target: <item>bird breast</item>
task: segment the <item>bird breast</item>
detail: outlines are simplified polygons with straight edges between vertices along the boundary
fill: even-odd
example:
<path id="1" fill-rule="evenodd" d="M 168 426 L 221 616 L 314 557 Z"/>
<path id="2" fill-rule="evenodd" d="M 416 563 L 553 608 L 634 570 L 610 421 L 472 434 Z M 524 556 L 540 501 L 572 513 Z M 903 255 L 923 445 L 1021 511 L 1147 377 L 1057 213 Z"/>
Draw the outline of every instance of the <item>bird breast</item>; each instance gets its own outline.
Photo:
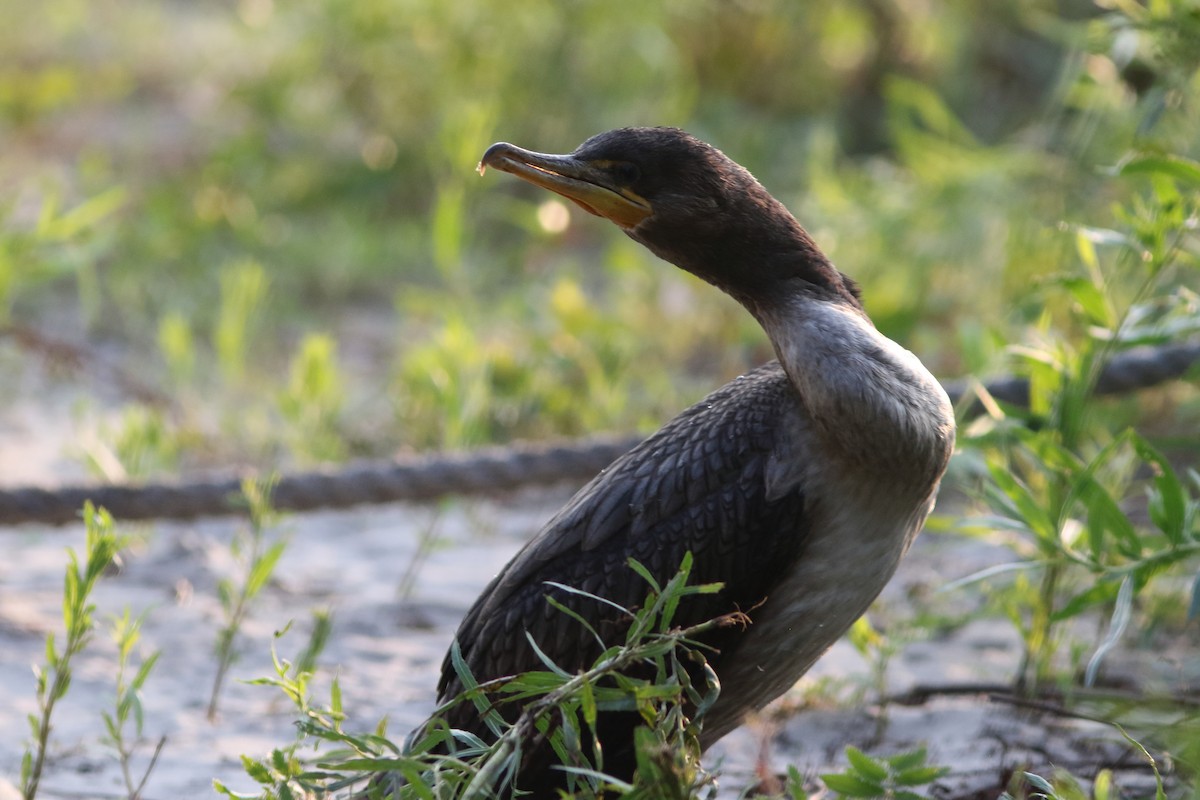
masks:
<path id="1" fill-rule="evenodd" d="M 738 708 L 715 705 L 705 723 L 701 743 L 707 747 L 737 725 L 745 711 L 759 708 L 788 689 L 868 607 L 887 583 L 928 516 L 954 442 L 954 414 L 943 388 L 914 355 L 880 334 L 862 313 L 840 304 L 794 297 L 789 304 L 758 315 L 803 406 L 807 428 L 785 453 L 774 454 L 781 475 L 798 470 L 793 479 L 804 488 L 809 533 L 802 550 L 756 615 L 735 657 L 722 666 L 722 683 L 739 687 Z"/>
<path id="2" fill-rule="evenodd" d="M 835 469 L 826 469 L 808 477 L 808 501 L 805 512 L 811 519 L 810 532 L 802 553 L 759 610 L 738 649 L 738 657 L 722 665 L 721 680 L 724 685 L 739 687 L 739 708 L 725 708 L 718 702 L 705 719 L 701 743 L 705 748 L 739 725 L 746 711 L 757 710 L 788 690 L 867 609 L 889 580 L 933 507 L 933 494 L 919 499 L 900 487 L 866 483 Z"/>

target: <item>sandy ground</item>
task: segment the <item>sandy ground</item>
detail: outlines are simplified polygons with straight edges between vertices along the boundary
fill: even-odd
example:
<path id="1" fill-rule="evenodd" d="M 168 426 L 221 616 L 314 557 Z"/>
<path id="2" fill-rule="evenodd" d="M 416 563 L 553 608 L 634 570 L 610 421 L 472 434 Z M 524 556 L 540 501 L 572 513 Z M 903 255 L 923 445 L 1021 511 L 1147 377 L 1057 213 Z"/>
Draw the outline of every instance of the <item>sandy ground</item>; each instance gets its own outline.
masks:
<path id="1" fill-rule="evenodd" d="M 228 545 L 242 523 L 232 519 L 123 528 L 137 541 L 122 556 L 120 569 L 101 580 L 94 597 L 101 629 L 76 665 L 73 684 L 55 714 L 50 754 L 40 798 L 125 797 L 116 756 L 103 743 L 102 711 L 112 708 L 117 654 L 105 631 L 109 618 L 125 609 L 147 614 L 139 654 L 162 651 L 144 692 L 145 738 L 134 766 L 143 768 L 159 736 L 167 740 L 143 795 L 148 800 L 214 796 L 213 778 L 243 792 L 255 789 L 240 765 L 241 755 L 261 756 L 295 737 L 293 709 L 276 689 L 243 682 L 269 673 L 272 633 L 294 623 L 278 647 L 285 658 L 300 652 L 315 608 L 331 610 L 335 626 L 313 687 L 317 701 L 327 700 L 331 676 L 339 676 L 351 728 L 370 729 L 385 715 L 398 738 L 430 711 L 441 657 L 462 614 L 488 579 L 568 496 L 568 487 L 484 500 L 462 500 L 441 506 L 397 505 L 291 516 L 274 533 L 290 540 L 273 580 L 254 606 L 238 645 L 240 656 L 222 693 L 216 721 L 204 715 L 215 672 L 214 645 L 222 620 L 216 582 L 238 573 Z M 1145 796 L 1152 783 L 1148 772 L 1112 728 L 1019 710 L 978 697 L 937 697 L 916 706 L 890 706 L 884 723 L 877 707 L 832 702 L 867 689 L 871 668 L 843 641 L 774 709 L 728 737 L 707 756 L 729 797 L 750 783 L 759 760 L 778 773 L 792 763 L 811 776 L 839 764 L 846 743 L 880 754 L 926 744 L 932 762 L 955 768 L 932 792 L 934 797 L 995 798 L 1011 769 L 1027 767 L 1047 776 L 1056 764 L 1088 776 L 1101 766 L 1118 767 L 1118 782 L 1130 796 Z M 0 768 L 0 800 L 13 797 L 28 732 L 26 716 L 36 711 L 32 665 L 42 662 L 46 635 L 62 636 L 61 589 L 68 548 L 83 550 L 83 526 L 56 528 L 31 525 L 0 530 L 6 558 L 0 559 Z M 908 642 L 890 663 L 886 677 L 892 692 L 926 684 L 1009 680 L 1019 658 L 1017 636 L 1005 621 L 981 619 Z M 13 405 L 0 427 L 7 446 L 0 453 L 0 485 L 62 480 L 78 471 L 64 455 L 75 432 L 44 424 L 62 409 L 41 402 Z M 881 619 L 904 619 L 914 597 L 924 597 L 946 581 L 1009 558 L 1001 549 L 951 536 L 924 535 L 884 595 Z M 1135 667 L 1195 685 L 1200 660 L 1188 654 L 1136 654 Z M 419 571 L 409 597 L 397 594 L 421 532 L 433 523 L 440 543 Z M 951 608 L 974 603 L 954 596 L 942 604 Z"/>

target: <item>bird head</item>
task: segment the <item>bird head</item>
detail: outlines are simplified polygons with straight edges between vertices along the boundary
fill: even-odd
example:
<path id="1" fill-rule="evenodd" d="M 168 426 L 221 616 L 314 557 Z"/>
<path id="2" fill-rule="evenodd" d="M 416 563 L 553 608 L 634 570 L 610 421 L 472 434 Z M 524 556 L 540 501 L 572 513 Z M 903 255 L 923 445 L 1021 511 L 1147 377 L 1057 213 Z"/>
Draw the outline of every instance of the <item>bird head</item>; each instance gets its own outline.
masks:
<path id="1" fill-rule="evenodd" d="M 676 128 L 618 128 L 589 138 L 568 155 L 553 155 L 526 150 L 504 142 L 491 145 L 478 165 L 481 173 L 488 167 L 507 172 L 570 199 L 589 213 L 608 219 L 660 257 L 720 287 L 752 309 L 780 293 L 783 285 L 859 305 L 856 286 L 833 267 L 795 218 L 745 169 L 714 147 Z"/>

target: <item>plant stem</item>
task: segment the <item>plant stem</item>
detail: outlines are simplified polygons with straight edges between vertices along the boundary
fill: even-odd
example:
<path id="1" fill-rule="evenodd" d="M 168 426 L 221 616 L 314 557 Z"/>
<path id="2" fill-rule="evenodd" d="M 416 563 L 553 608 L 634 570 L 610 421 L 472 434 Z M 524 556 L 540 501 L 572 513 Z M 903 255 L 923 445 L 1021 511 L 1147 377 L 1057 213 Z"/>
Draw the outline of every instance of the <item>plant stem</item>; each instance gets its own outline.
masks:
<path id="1" fill-rule="evenodd" d="M 37 700 L 40 707 L 40 715 L 34 723 L 35 745 L 33 753 L 26 752 L 22 767 L 22 800 L 33 800 L 39 788 L 49 742 L 52 715 L 57 701 L 67 693 L 71 679 L 70 661 L 87 646 L 93 626 L 92 613 L 94 609 L 88 600 L 96 581 L 113 560 L 123 543 L 114 533 L 112 517 L 103 509 L 94 509 L 90 502 L 84 504 L 83 515 L 86 527 L 86 562 L 82 572 L 74 550 L 69 553 L 70 562 L 66 571 L 63 610 L 67 641 L 61 653 L 56 652 L 52 635 L 47 642 L 47 668 L 38 670 Z M 47 673 L 53 671 L 53 678 L 47 686 Z"/>

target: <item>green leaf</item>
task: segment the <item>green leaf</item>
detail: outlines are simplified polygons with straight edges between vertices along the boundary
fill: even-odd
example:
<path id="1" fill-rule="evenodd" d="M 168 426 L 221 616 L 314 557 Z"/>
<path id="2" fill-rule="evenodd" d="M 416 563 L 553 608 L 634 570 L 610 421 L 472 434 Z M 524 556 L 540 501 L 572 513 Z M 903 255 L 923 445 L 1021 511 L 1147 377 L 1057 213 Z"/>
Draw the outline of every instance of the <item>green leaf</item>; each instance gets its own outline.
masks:
<path id="1" fill-rule="evenodd" d="M 468 695 L 478 711 L 484 715 L 484 719 L 490 730 L 498 737 L 502 734 L 505 723 L 498 711 L 483 693 L 478 691 L 478 683 L 462 655 L 457 638 L 452 641 L 450 653 L 451 662 L 457 676 L 464 689 L 463 693 Z"/>
<path id="2" fill-rule="evenodd" d="M 59 659 L 55 645 L 54 632 L 48 632 L 46 638 L 45 655 L 47 666 L 51 669 L 56 669 Z"/>
<path id="3" fill-rule="evenodd" d="M 1105 580 L 1096 583 L 1087 589 L 1076 594 L 1060 608 L 1051 615 L 1052 622 L 1061 622 L 1074 617 L 1086 610 L 1100 604 L 1114 600 L 1121 585 L 1112 580 Z"/>
<path id="4" fill-rule="evenodd" d="M 77 238 L 84 232 L 95 227 L 102 221 L 117 211 L 124 203 L 126 192 L 124 188 L 118 186 L 109 189 L 81 203 L 71 210 L 60 215 L 52 215 L 39 221 L 39 232 L 48 238 L 62 242 Z"/>
<path id="5" fill-rule="evenodd" d="M 854 746 L 846 746 L 845 753 L 852 768 L 868 781 L 881 782 L 888 777 L 888 769 L 884 764 L 871 758 Z"/>
<path id="6" fill-rule="evenodd" d="M 1200 163 L 1175 154 L 1141 154 L 1128 157 L 1118 164 L 1116 170 L 1119 175 L 1154 174 L 1164 175 L 1191 184 L 1200 185 Z"/>
<path id="7" fill-rule="evenodd" d="M 580 596 L 600 603 L 605 604 L 627 616 L 634 616 L 628 609 L 613 601 L 565 584 L 552 581 L 545 581 L 544 585 L 559 589 L 564 592 Z"/>
<path id="8" fill-rule="evenodd" d="M 1043 566 L 1033 561 L 1022 561 L 1020 562 L 1010 562 L 988 567 L 944 585 L 937 590 L 938 594 L 953 591 L 965 586 L 982 581 L 994 576 L 1010 572 L 1020 572 L 1039 569 Z"/>
<path id="9" fill-rule="evenodd" d="M 662 631 L 670 628 L 680 602 L 685 593 L 684 588 L 692 566 L 692 554 L 690 550 L 685 553 L 680 571 L 668 583 L 663 596 L 662 606 L 659 616 L 659 626 Z"/>
<path id="10" fill-rule="evenodd" d="M 136 734 L 140 736 L 144 728 L 144 710 L 139 696 L 136 693 L 131 695 L 131 704 L 134 716 L 134 725 Z"/>
<path id="11" fill-rule="evenodd" d="M 213 784 L 214 789 L 217 793 L 234 800 L 258 800 L 262 796 L 258 794 L 242 794 L 234 792 L 224 785 L 221 781 L 214 779 Z"/>
<path id="12" fill-rule="evenodd" d="M 245 773 L 258 783 L 265 786 L 272 785 L 274 781 L 269 769 L 265 765 L 246 756 L 242 756 L 243 766 Z"/>
<path id="13" fill-rule="evenodd" d="M 1133 440 L 1134 446 L 1139 456 L 1154 472 L 1153 488 L 1148 511 L 1152 521 L 1164 534 L 1172 544 L 1177 545 L 1183 542 L 1187 520 L 1187 501 L 1184 488 L 1173 468 L 1167 459 L 1144 438 L 1134 435 Z"/>
<path id="14" fill-rule="evenodd" d="M 1058 546 L 1056 528 L 1043 503 L 1033 496 L 1029 489 L 1014 477 L 1007 466 L 989 465 L 989 471 L 999 495 L 989 491 L 989 496 L 1000 499 L 1013 516 L 1027 524 L 1040 542 Z"/>
<path id="15" fill-rule="evenodd" d="M 821 779 L 828 788 L 846 797 L 875 798 L 886 795 L 886 791 L 882 785 L 850 774 L 822 774 Z"/>
<path id="16" fill-rule="evenodd" d="M 155 651 L 141 664 L 130 684 L 132 689 L 137 690 L 142 688 L 150 673 L 158 661 L 161 651 Z"/>
<path id="17" fill-rule="evenodd" d="M 604 646 L 603 640 L 586 619 L 576 611 L 561 603 L 548 593 L 544 598 L 551 607 L 568 616 L 579 624 L 582 628 L 590 633 L 600 647 Z M 546 583 L 557 588 L 583 594 L 587 594 L 553 582 Z M 629 611 L 625 609 L 620 609 L 628 615 Z M 611 604 L 615 607 L 621 608 L 615 604 Z"/>
<path id="18" fill-rule="evenodd" d="M 896 773 L 893 778 L 895 784 L 905 786 L 915 786 L 927 784 L 950 773 L 949 768 L 936 766 L 919 766 L 909 768 Z"/>
<path id="19" fill-rule="evenodd" d="M 594 730 L 597 722 L 597 711 L 595 695 L 592 689 L 592 683 L 586 680 L 581 687 L 581 707 L 585 722 L 590 729 Z"/>
<path id="20" fill-rule="evenodd" d="M 629 567 L 633 570 L 649 584 L 655 594 L 662 594 L 662 589 L 660 585 L 646 567 L 635 559 L 631 558 L 627 560 Z M 690 555 L 690 550 L 685 557 Z"/>
<path id="21" fill-rule="evenodd" d="M 245 590 L 246 597 L 255 597 L 269 579 L 272 574 L 277 563 L 287 547 L 287 543 L 284 539 L 273 543 L 254 564 L 248 578 Z"/>
<path id="22" fill-rule="evenodd" d="M 527 630 L 525 634 L 527 641 L 534 651 L 539 660 L 543 663 L 550 672 L 564 679 L 569 679 L 571 674 L 559 667 L 538 645 L 532 634 Z"/>
<path id="23" fill-rule="evenodd" d="M 1099 287 L 1090 279 L 1082 277 L 1074 277 L 1063 280 L 1063 284 L 1072 298 L 1080 307 L 1090 322 L 1108 329 L 1115 327 L 1116 313 L 1103 289 Z M 1099 266 L 1096 254 L 1091 242 L 1085 237 L 1077 235 L 1077 243 L 1081 257 L 1091 269 L 1098 270 Z"/>
<path id="24" fill-rule="evenodd" d="M 1023 772 L 1024 779 L 1034 788 L 1051 795 L 1055 793 L 1054 787 L 1045 779 L 1033 773 L 1027 772 Z"/>
<path id="25" fill-rule="evenodd" d="M 1105 640 L 1099 645 L 1088 665 L 1085 672 L 1084 685 L 1090 687 L 1094 685 L 1094 681 L 1100 665 L 1105 655 L 1117 645 L 1126 628 L 1131 617 L 1134 593 L 1134 579 L 1133 575 L 1128 575 L 1121 583 Z"/>
<path id="26" fill-rule="evenodd" d="M 109 739 L 113 741 L 116 741 L 120 739 L 120 734 L 115 720 L 108 712 L 102 712 L 102 716 Z"/>
<path id="27" fill-rule="evenodd" d="M 70 667 L 63 663 L 56 673 L 56 679 L 52 687 L 52 699 L 56 700 L 60 699 L 66 695 L 69 689 L 72 678 L 72 673 Z"/>
<path id="28" fill-rule="evenodd" d="M 927 757 L 927 750 L 923 747 L 919 747 L 914 750 L 898 754 L 885 759 L 893 771 L 900 772 L 917 767 L 924 767 Z"/>
<path id="29" fill-rule="evenodd" d="M 787 768 L 787 774 L 786 797 L 792 800 L 807 800 L 808 796 L 804 789 L 805 782 L 803 773 L 798 768 L 790 764 Z"/>
<path id="30" fill-rule="evenodd" d="M 416 792 L 417 796 L 421 800 L 435 800 L 435 796 L 432 790 L 421 777 L 421 771 L 410 763 L 406 763 L 400 767 L 401 774 L 405 777 L 406 785 L 413 788 Z"/>
<path id="31" fill-rule="evenodd" d="M 1088 511 L 1087 523 L 1089 546 L 1093 559 L 1100 560 L 1106 552 L 1104 545 L 1104 532 L 1110 532 L 1116 537 L 1120 550 L 1128 558 L 1139 558 L 1142 550 L 1142 539 L 1111 493 L 1104 487 L 1089 473 L 1079 477 L 1076 488 Z"/>

